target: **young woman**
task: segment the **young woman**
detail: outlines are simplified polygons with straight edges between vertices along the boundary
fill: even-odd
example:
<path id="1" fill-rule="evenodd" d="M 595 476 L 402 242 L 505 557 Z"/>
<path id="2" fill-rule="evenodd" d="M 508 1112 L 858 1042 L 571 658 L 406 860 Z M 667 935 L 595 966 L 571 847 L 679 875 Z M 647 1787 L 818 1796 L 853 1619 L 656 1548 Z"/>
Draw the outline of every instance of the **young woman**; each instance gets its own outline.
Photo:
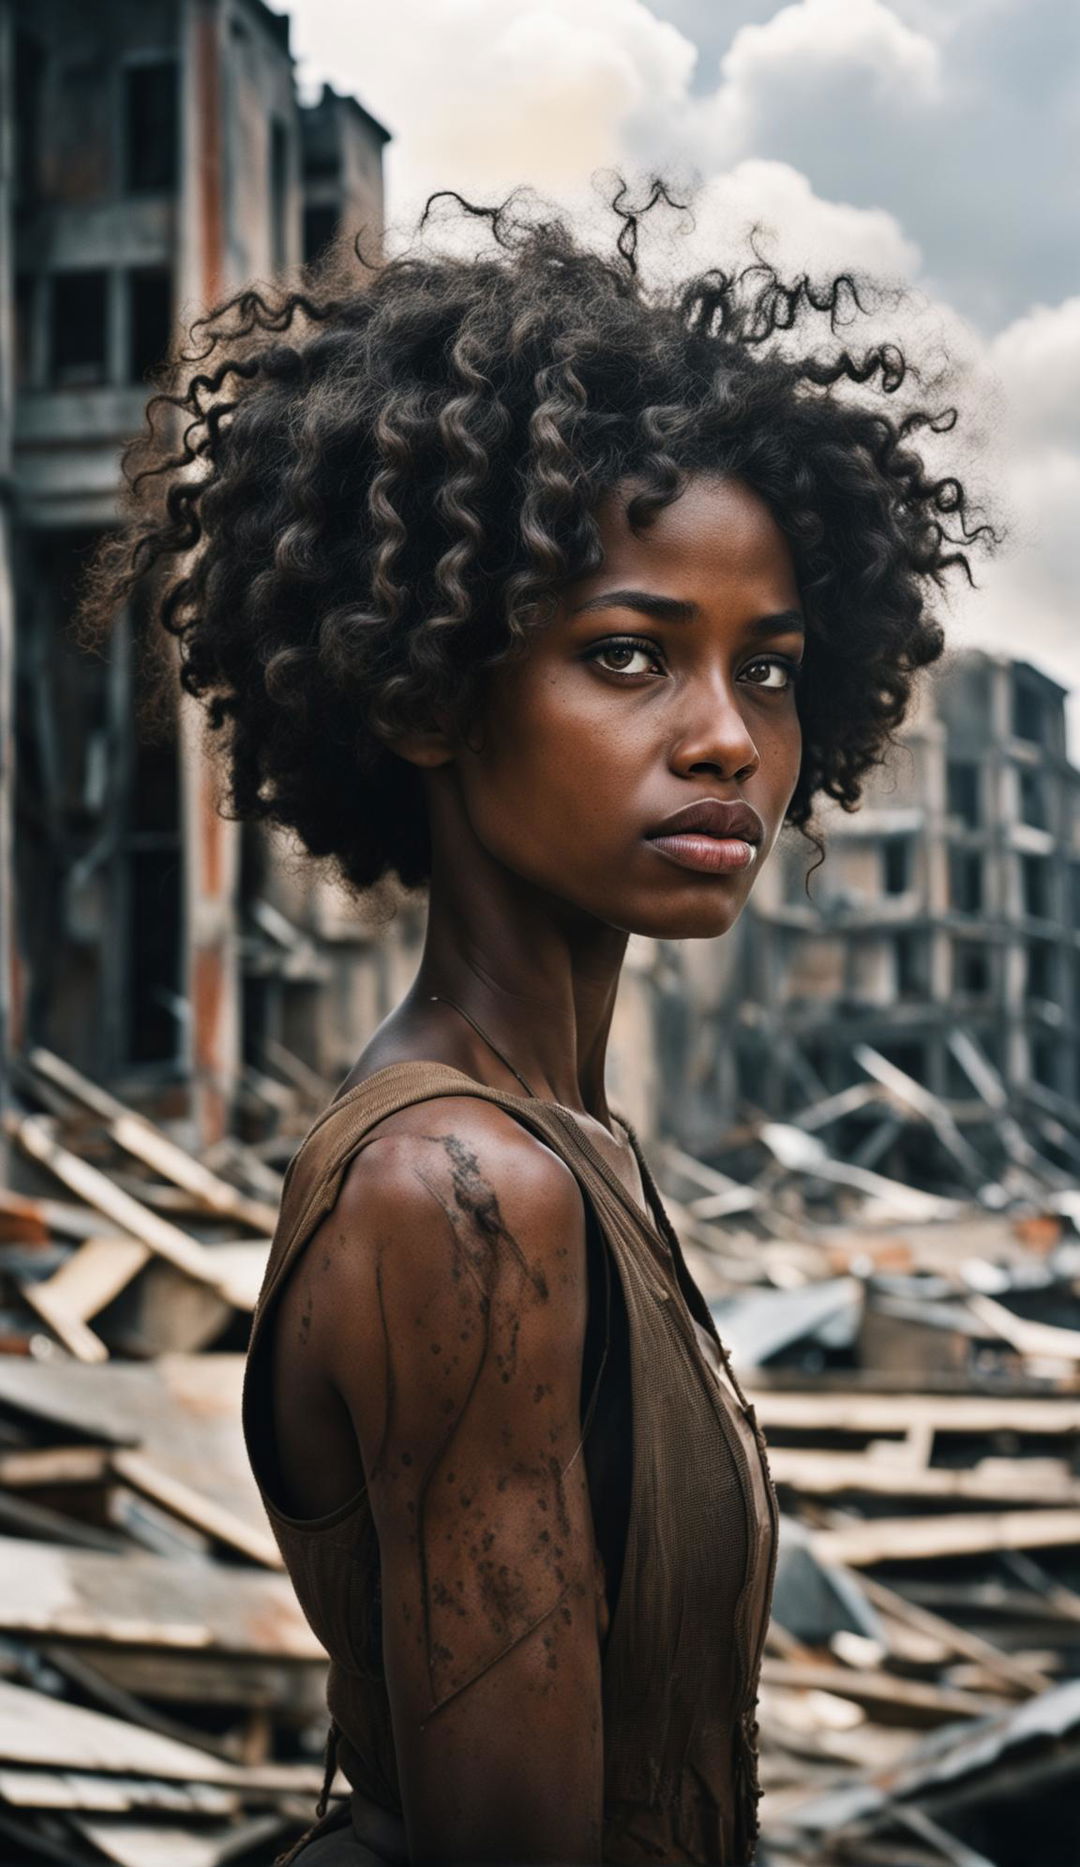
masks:
<path id="1" fill-rule="evenodd" d="M 293 1160 L 251 1344 L 244 1418 L 253 1465 L 300 1602 L 330 1654 L 331 1743 L 354 1792 L 299 1845 L 303 1867 L 376 1862 L 748 1862 L 757 1832 L 755 1697 L 776 1556 L 777 1514 L 761 1436 L 685 1263 L 635 1136 L 605 1100 L 605 1049 L 627 936 L 712 939 L 734 924 L 784 822 L 805 828 L 820 790 L 852 808 L 943 636 L 925 603 L 975 535 L 960 484 L 929 472 L 911 437 L 951 424 L 951 411 L 891 419 L 874 395 L 900 388 L 906 367 L 896 348 L 846 349 L 836 331 L 861 308 L 852 280 L 786 286 L 763 265 L 651 293 L 637 272 L 638 219 L 619 196 L 620 237 L 606 258 L 556 220 L 469 207 L 488 242 L 473 259 L 417 251 L 337 290 L 244 294 L 209 319 L 200 367 L 164 405 L 188 418 L 180 454 L 152 439 L 129 528 L 97 594 L 104 611 L 144 576 L 181 651 L 182 678 L 225 741 L 235 811 L 288 828 L 361 891 L 388 875 L 430 888 L 426 946 L 414 986 L 373 1037 Z"/>

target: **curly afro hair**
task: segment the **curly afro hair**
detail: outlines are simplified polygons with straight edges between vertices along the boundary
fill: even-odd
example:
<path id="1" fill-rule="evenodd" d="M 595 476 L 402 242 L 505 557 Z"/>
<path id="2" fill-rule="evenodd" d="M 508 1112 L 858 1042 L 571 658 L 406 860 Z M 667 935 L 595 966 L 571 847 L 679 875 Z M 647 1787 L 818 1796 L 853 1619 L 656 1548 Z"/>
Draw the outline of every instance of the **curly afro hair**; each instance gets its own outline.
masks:
<path id="1" fill-rule="evenodd" d="M 895 344 L 850 351 L 839 333 L 865 309 L 855 278 L 784 280 L 763 260 L 660 289 L 646 286 L 637 260 L 640 215 L 671 196 L 660 182 L 636 211 L 621 186 L 612 203 L 620 231 L 609 255 L 587 247 L 561 219 L 511 200 L 492 210 L 450 197 L 485 233 L 479 254 L 453 257 L 424 247 L 342 279 L 325 273 L 303 290 L 244 290 L 195 326 L 200 348 L 180 358 L 173 386 L 150 402 L 147 434 L 127 452 L 128 520 L 101 555 L 85 608 L 99 628 L 145 579 L 153 613 L 179 642 L 181 679 L 225 741 L 232 811 L 287 828 L 359 890 L 390 874 L 415 887 L 429 874 L 428 828 L 419 776 L 391 747 L 396 732 L 439 715 L 462 718 L 481 696 L 483 675 L 542 625 L 562 587 L 601 563 L 595 510 L 617 482 L 633 482 L 630 523 L 643 528 L 696 471 L 736 476 L 760 495 L 790 542 L 808 625 L 808 657 L 798 696 L 804 756 L 787 821 L 806 831 L 818 791 L 853 810 L 867 769 L 880 763 L 908 704 L 915 673 L 943 653 L 943 634 L 927 603 L 953 567 L 971 577 L 965 546 L 994 533 L 975 523 L 961 482 L 932 473 L 912 436 L 951 429 L 957 411 L 886 413 L 877 398 L 894 394 L 910 370 Z"/>

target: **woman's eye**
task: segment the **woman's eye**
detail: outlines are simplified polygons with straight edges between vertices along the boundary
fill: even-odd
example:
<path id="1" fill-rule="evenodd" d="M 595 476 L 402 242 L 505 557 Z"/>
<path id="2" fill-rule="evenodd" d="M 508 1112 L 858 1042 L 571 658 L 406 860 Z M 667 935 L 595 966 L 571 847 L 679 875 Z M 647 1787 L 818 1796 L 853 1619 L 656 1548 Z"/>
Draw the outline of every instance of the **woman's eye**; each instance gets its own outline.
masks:
<path id="1" fill-rule="evenodd" d="M 774 691 L 783 691 L 791 687 L 799 677 L 800 665 L 782 658 L 765 657 L 756 660 L 750 664 L 748 670 L 751 674 L 751 684 L 762 686 Z M 754 678 L 752 672 L 756 669 L 764 669 L 768 673 L 780 678 L 770 681 Z"/>
<path id="2" fill-rule="evenodd" d="M 634 675 L 648 672 L 659 665 L 658 653 L 651 645 L 630 638 L 622 639 L 612 639 L 598 645 L 591 653 L 589 658 L 612 672 Z"/>

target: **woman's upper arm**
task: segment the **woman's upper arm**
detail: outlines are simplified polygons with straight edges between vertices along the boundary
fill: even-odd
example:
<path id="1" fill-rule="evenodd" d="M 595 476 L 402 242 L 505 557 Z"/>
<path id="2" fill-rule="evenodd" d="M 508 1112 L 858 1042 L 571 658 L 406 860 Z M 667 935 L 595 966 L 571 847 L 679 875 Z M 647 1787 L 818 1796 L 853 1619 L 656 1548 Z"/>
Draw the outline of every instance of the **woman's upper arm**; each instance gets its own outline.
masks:
<path id="1" fill-rule="evenodd" d="M 579 1188 L 564 1163 L 501 1112 L 463 1099 L 426 1109 L 423 1126 L 387 1134 L 355 1161 L 336 1207 L 340 1257 L 332 1376 L 351 1413 L 362 1450 L 382 1562 L 384 1656 L 411 1857 L 416 1861 L 599 1861 L 603 1774 L 596 1560 L 580 1425 L 580 1384 L 587 1309 L 584 1209 Z"/>

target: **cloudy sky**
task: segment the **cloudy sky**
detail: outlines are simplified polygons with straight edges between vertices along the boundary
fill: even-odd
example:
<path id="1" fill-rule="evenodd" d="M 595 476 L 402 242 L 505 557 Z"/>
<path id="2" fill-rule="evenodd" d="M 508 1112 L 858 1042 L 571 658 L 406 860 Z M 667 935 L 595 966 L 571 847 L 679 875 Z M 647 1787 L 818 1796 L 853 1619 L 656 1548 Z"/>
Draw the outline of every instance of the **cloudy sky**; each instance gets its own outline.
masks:
<path id="1" fill-rule="evenodd" d="M 453 186 L 488 199 L 523 181 L 585 213 L 592 176 L 616 167 L 633 176 L 655 168 L 697 187 L 694 233 L 676 244 L 680 268 L 724 262 L 755 222 L 767 227 L 771 253 L 787 264 L 862 267 L 913 288 L 900 322 L 910 341 L 956 358 L 965 372 L 953 392 L 969 412 L 974 469 L 1010 526 L 1009 548 L 980 574 L 980 590 L 953 603 L 951 638 L 1020 653 L 1073 689 L 1071 755 L 1080 762 L 1080 188 L 1080 8 L 1071 0 L 698 0 L 370 0 L 274 0 L 291 18 L 302 80 L 352 90 L 395 134 L 387 156 L 391 221 L 406 229 L 429 190 Z"/>

